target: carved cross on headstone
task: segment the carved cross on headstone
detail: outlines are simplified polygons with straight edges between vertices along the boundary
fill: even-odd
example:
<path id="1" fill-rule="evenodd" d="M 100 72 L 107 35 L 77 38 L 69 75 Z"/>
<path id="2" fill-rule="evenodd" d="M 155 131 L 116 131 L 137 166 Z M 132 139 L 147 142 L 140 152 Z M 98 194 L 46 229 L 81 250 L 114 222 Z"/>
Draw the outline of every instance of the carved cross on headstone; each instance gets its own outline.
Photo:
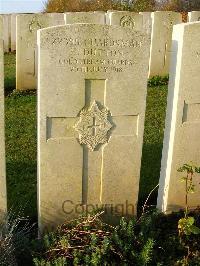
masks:
<path id="1" fill-rule="evenodd" d="M 97 128 L 101 125 L 97 124 L 96 117 L 93 117 L 92 121 L 93 119 L 92 123 L 93 121 L 92 125 L 91 125 L 87 127 L 92 129 L 92 136 L 95 136 L 97 133 Z"/>
<path id="2" fill-rule="evenodd" d="M 108 143 L 109 146 L 109 138 L 108 134 L 115 137 L 129 137 L 134 135 L 137 136 L 138 120 L 138 115 L 126 115 L 112 116 L 112 110 L 108 110 L 106 107 L 106 80 L 85 80 L 85 106 L 76 117 L 47 117 L 47 139 L 72 138 L 77 138 L 80 144 L 83 144 L 83 159 L 84 163 L 82 179 L 83 184 L 82 187 L 82 203 L 86 205 L 90 188 L 88 181 L 88 161 L 91 151 L 101 152 L 103 157 L 103 147 L 100 151 L 100 145 Z M 102 189 L 100 188 L 98 190 L 100 194 L 99 197 L 101 202 L 102 193 Z M 101 179 L 102 173 L 98 173 Z M 102 185 L 102 180 L 100 180 L 100 186 Z M 96 155 L 91 155 L 93 157 Z"/>

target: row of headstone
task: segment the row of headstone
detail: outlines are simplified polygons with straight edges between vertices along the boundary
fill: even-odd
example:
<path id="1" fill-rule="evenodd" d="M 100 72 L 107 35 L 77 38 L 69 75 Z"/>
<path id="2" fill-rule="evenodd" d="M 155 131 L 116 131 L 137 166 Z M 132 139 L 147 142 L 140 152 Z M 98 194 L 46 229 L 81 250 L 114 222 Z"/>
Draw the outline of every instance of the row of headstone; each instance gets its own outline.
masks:
<path id="1" fill-rule="evenodd" d="M 148 69 L 148 62 L 150 46 L 150 36 L 140 31 L 133 31 L 128 27 L 124 27 L 95 24 L 62 25 L 39 30 L 37 39 L 38 51 L 37 57 L 38 85 L 38 207 L 39 225 L 42 231 L 47 226 L 52 226 L 79 215 L 82 210 L 90 210 L 103 206 L 110 214 L 132 215 L 136 213 L 139 186 L 147 87 Z M 184 184 L 180 183 L 177 169 L 185 162 L 192 161 L 200 166 L 200 91 L 198 87 L 200 80 L 199 72 L 200 64 L 200 38 L 199 34 L 200 22 L 188 24 L 182 24 L 175 26 L 172 40 L 170 77 L 168 102 L 158 201 L 158 208 L 164 211 L 177 210 L 184 206 L 185 193 Z M 0 168 L 1 172 L 0 181 L 0 208 L 6 210 L 5 173 L 5 162 L 3 122 L 3 86 L 1 86 L 0 138 Z M 189 198 L 189 206 L 194 207 L 200 204 L 199 195 L 199 181 L 198 177 L 194 180 L 197 192 Z M 42 28 L 34 19 L 31 24 L 26 22 L 30 32 L 35 28 Z M 3 74 L 3 53 L 1 48 L 1 70 Z M 51 24 L 52 15 L 48 17 Z M 1 85 L 4 81 L 1 74 Z"/>
<path id="2" fill-rule="evenodd" d="M 16 16 L 19 14 L 12 13 L 14 14 L 2 15 L 4 17 L 3 21 L 4 27 L 4 37 L 3 35 L 4 43 L 4 51 L 8 53 L 9 50 L 14 51 L 16 50 Z M 92 24 L 96 20 L 98 24 L 103 24 L 107 23 L 108 20 L 109 22 L 109 12 L 106 13 L 98 11 L 96 12 L 90 12 L 91 14 L 90 19 L 91 17 L 91 22 Z M 84 12 L 75 12 L 71 13 L 69 12 L 64 14 L 66 14 L 66 23 L 69 24 L 73 23 L 77 23 L 78 17 L 80 17 L 80 22 L 84 24 L 84 17 L 83 13 L 86 13 Z M 151 33 L 152 24 L 151 21 L 152 21 L 151 16 L 151 12 L 140 12 L 140 13 L 143 17 L 143 26 L 150 35 Z M 188 22 L 192 22 L 200 20 L 200 11 L 193 11 L 188 13 Z M 89 24 L 89 20 L 87 15 L 85 21 Z M 131 20 L 129 23 L 132 24 Z M 123 12 L 126 13 L 127 15 L 127 12 Z M 122 23 L 123 25 L 123 20 Z"/>
<path id="3" fill-rule="evenodd" d="M 18 15 L 17 32 L 13 30 L 17 28 L 13 25 L 16 21 L 16 14 L 11 15 L 11 21 L 12 29 L 11 34 L 13 42 L 12 42 L 12 50 L 14 50 L 17 42 L 16 79 L 16 86 L 17 90 L 36 89 L 36 64 L 35 60 L 36 46 L 36 31 L 41 28 L 63 24 L 84 23 L 106 24 L 111 25 L 118 25 L 138 31 L 143 31 L 151 35 L 151 48 L 149 66 L 149 77 L 157 75 L 163 76 L 169 74 L 169 62 L 171 47 L 171 41 L 173 25 L 183 22 L 181 14 L 173 12 L 156 12 L 152 13 L 148 12 L 139 13 L 119 11 L 108 11 L 105 16 L 105 12 L 71 12 L 63 14 L 54 13 L 52 14 L 36 14 Z M 2 16 L 5 21 L 9 22 L 9 15 Z M 7 51 L 8 49 L 8 42 L 4 42 L 4 46 Z M 17 41 L 15 41 L 16 35 L 17 37 Z M 8 31 L 6 36 L 9 36 Z M 9 27 L 3 27 L 6 29 Z"/>
<path id="4" fill-rule="evenodd" d="M 90 13 L 90 16 L 86 15 L 86 13 L 86 12 L 72 12 L 65 13 L 66 15 L 66 24 L 77 23 L 78 19 L 80 23 L 95 23 L 95 21 L 99 24 L 106 24 L 104 23 L 113 24 L 109 22 L 115 18 L 110 18 L 110 13 L 114 11 L 109 11 L 106 13 L 98 11 L 94 12 L 87 12 L 87 13 Z M 16 50 L 16 16 L 19 15 L 14 13 L 12 14 L 3 14 L 4 36 L 3 34 L 4 44 L 4 52 L 9 52 L 9 50 L 14 51 Z M 140 13 L 143 17 L 143 27 L 150 35 L 151 33 L 152 23 L 151 12 L 140 12 Z M 198 21 L 200 18 L 200 11 L 193 11 L 188 13 L 188 21 L 191 22 Z M 133 14 L 129 17 L 129 21 L 130 22 L 121 20 L 121 24 L 129 24 L 129 26 L 133 26 L 134 22 L 130 19 L 134 17 L 133 12 L 129 12 Z M 120 15 L 116 15 L 116 13 L 120 13 L 120 11 L 116 12 L 114 12 L 114 17 Z M 122 11 L 121 14 L 123 14 L 123 12 L 126 17 L 127 16 L 127 12 Z M 135 24 L 137 30 L 137 24 L 139 23 Z M 139 15 L 137 14 L 135 13 L 135 15 Z"/>
<path id="5" fill-rule="evenodd" d="M 148 57 L 150 45 L 150 39 L 148 34 L 132 31 L 128 28 L 99 25 L 79 24 L 50 28 L 39 31 L 38 36 L 39 77 L 38 82 L 38 102 L 39 154 L 38 161 L 39 203 L 39 223 L 41 231 L 45 228 L 75 217 L 83 210 L 91 210 L 102 206 L 113 214 L 132 215 L 136 213 L 140 174 L 141 157 L 148 71 Z M 185 206 L 185 184 L 179 181 L 182 174 L 177 171 L 183 164 L 192 161 L 200 166 L 200 91 L 198 87 L 200 82 L 199 70 L 200 66 L 200 23 L 175 25 L 171 53 L 171 63 L 167 114 L 157 208 L 165 212 L 177 211 Z M 196 186 L 196 191 L 188 199 L 189 208 L 194 208 L 200 205 L 199 192 L 200 194 L 199 175 L 193 181 Z"/>
<path id="6" fill-rule="evenodd" d="M 78 211 L 88 207 L 93 208 L 101 205 L 113 208 L 120 206 L 119 213 L 126 210 L 128 214 L 135 214 L 137 201 L 144 120 L 147 79 L 148 60 L 145 59 L 149 51 L 149 36 L 120 27 L 112 27 L 97 25 L 69 25 L 41 30 L 38 35 L 39 59 L 38 101 L 39 153 L 38 169 L 39 177 L 39 214 L 40 228 L 65 220 L 67 215 L 68 219 L 76 217 Z M 174 27 L 173 40 L 171 51 L 171 64 L 168 101 L 160 183 L 157 208 L 165 212 L 177 211 L 185 206 L 185 184 L 180 182 L 181 174 L 176 171 L 182 164 L 191 160 L 199 165 L 200 161 L 200 91 L 198 87 L 200 80 L 199 72 L 200 38 L 199 34 L 200 22 L 191 24 L 181 24 Z M 193 180 L 196 185 L 196 193 L 190 197 L 188 203 L 191 208 L 195 208 L 200 204 L 199 195 L 200 191 L 199 180 L 200 174 Z M 113 56 L 117 63 L 114 69 L 111 64 Z M 100 45 L 104 52 L 97 54 Z M 115 51 L 120 47 L 119 54 Z M 102 61 L 107 67 L 102 67 Z M 124 65 L 124 61 L 130 62 Z"/>
<path id="7" fill-rule="evenodd" d="M 77 12 L 62 14 L 43 14 L 21 15 L 17 16 L 17 59 L 16 66 L 17 70 L 16 79 L 17 83 L 16 88 L 19 90 L 36 89 L 36 65 L 35 61 L 36 45 L 36 31 L 42 28 L 54 25 L 64 24 L 85 23 L 105 24 L 125 27 L 135 31 L 144 32 L 151 36 L 152 41 L 151 44 L 151 50 L 149 76 L 160 75 L 164 75 L 168 74 L 169 62 L 169 58 L 171 43 L 172 29 L 174 24 L 183 22 L 180 14 L 172 12 L 152 12 L 153 24 L 152 36 L 151 33 L 151 13 L 138 14 L 133 12 L 115 11 L 108 11 L 105 21 L 105 12 Z M 59 22 L 57 19 L 59 17 Z"/>
<path id="8" fill-rule="evenodd" d="M 6 187 L 5 165 L 5 146 L 4 127 L 4 79 L 4 75 L 3 56 L 3 19 L 4 18 L 0 17 L 0 218 L 1 220 L 6 211 L 7 207 Z"/>
<path id="9" fill-rule="evenodd" d="M 20 14 L 14 13 L 12 14 L 0 14 L 3 20 L 3 40 L 4 44 L 3 49 L 4 47 L 4 52 L 7 53 L 10 51 L 12 52 L 16 51 L 16 17 Z"/>

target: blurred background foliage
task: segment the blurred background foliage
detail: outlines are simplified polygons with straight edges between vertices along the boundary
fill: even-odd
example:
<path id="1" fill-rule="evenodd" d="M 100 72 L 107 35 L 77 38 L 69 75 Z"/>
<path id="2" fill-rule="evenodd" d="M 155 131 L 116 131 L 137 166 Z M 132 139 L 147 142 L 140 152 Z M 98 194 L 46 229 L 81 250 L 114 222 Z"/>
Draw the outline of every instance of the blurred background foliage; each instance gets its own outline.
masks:
<path id="1" fill-rule="evenodd" d="M 200 0 L 47 0 L 45 3 L 45 12 L 67 12 L 96 11 L 119 10 L 123 11 L 123 10 L 136 12 L 149 11 L 157 11 L 155 10 L 169 11 L 186 12 L 194 10 L 200 10 Z"/>

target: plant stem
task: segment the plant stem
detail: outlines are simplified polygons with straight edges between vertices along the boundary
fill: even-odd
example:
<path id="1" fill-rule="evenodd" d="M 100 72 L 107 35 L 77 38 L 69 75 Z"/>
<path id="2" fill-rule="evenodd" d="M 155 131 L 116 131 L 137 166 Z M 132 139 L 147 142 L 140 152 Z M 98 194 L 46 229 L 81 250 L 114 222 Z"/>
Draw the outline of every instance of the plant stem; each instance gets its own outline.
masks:
<path id="1" fill-rule="evenodd" d="M 187 173 L 186 184 L 185 188 L 186 192 L 185 199 L 185 218 L 187 218 L 188 214 L 188 179 L 189 173 Z"/>

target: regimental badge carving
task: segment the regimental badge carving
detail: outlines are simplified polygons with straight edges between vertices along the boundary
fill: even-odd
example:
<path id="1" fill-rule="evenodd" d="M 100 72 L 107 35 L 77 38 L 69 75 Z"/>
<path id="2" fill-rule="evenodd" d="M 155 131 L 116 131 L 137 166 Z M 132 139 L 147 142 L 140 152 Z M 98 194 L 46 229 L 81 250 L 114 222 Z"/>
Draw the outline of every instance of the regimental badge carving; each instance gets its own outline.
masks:
<path id="1" fill-rule="evenodd" d="M 42 26 L 36 18 L 33 18 L 31 22 L 29 24 L 29 30 L 31 33 L 36 31 L 37 30 L 41 29 L 42 27 Z"/>
<path id="2" fill-rule="evenodd" d="M 107 137 L 108 132 L 113 126 L 108 120 L 108 116 L 109 112 L 107 108 L 104 107 L 100 109 L 99 108 L 96 101 L 94 101 L 91 106 L 87 109 L 83 109 L 80 113 L 80 117 L 79 121 L 75 124 L 74 129 L 78 132 L 79 136 L 79 140 L 80 144 L 85 144 L 90 150 L 94 151 L 96 147 L 100 144 L 105 144 L 108 140 L 108 135 Z"/>
<path id="3" fill-rule="evenodd" d="M 133 18 L 129 16 L 123 16 L 120 21 L 120 26 L 132 29 L 135 27 L 135 22 Z"/>

